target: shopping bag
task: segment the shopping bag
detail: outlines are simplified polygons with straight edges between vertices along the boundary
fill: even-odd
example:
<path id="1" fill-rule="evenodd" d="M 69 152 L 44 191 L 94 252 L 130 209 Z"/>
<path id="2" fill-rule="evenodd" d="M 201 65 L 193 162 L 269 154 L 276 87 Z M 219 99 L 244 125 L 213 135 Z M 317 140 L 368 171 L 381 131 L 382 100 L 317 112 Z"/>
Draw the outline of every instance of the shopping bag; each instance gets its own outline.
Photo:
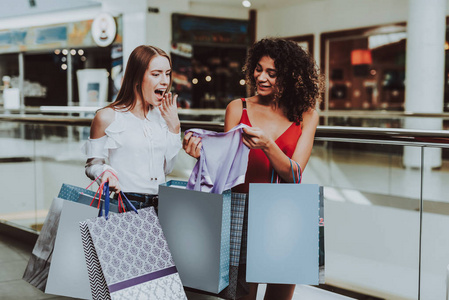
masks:
<path id="1" fill-rule="evenodd" d="M 80 187 L 65 183 L 63 183 L 61 188 L 57 197 L 63 199 L 71 201 L 77 201 L 78 199 L 80 194 L 83 194 L 91 197 L 91 199 L 95 196 L 96 192 L 97 191 L 88 190 L 90 189 Z"/>
<path id="2" fill-rule="evenodd" d="M 89 190 L 90 185 L 86 188 L 79 187 L 64 183 L 61 187 L 57 198 L 54 199 L 50 207 L 39 236 L 33 249 L 22 279 L 44 292 L 45 292 L 49 270 L 51 265 L 53 251 L 62 208 L 63 200 L 79 202 L 90 205 L 97 205 L 99 196 L 95 199 L 95 195 L 99 190 L 95 191 Z M 112 204 L 112 211 L 115 212 L 119 210 L 116 199 Z M 93 198 L 95 200 L 93 204 L 92 203 Z M 94 180 L 91 185 L 95 182 Z"/>
<path id="3" fill-rule="evenodd" d="M 320 186 L 319 209 L 319 283 L 321 284 L 325 284 L 325 246 L 324 225 L 324 191 L 323 186 Z"/>
<path id="4" fill-rule="evenodd" d="M 56 197 L 54 201 L 58 201 L 62 202 L 62 209 L 53 252 L 45 293 L 84 299 L 91 299 L 91 294 L 87 269 L 84 258 L 84 252 L 81 237 L 79 230 L 79 222 L 88 218 L 92 218 L 98 216 L 98 210 L 97 208 L 75 202 L 63 200 Z"/>
<path id="5" fill-rule="evenodd" d="M 243 256 L 241 255 L 242 247 L 243 231 L 245 214 L 247 214 L 247 205 L 248 194 L 244 193 L 231 193 L 231 219 L 230 242 L 230 252 L 229 275 L 229 285 L 218 294 L 216 295 L 221 298 L 233 300 L 241 298 L 249 293 L 249 287 L 245 278 L 246 265 L 242 264 L 242 260 Z"/>
<path id="6" fill-rule="evenodd" d="M 77 202 L 63 200 L 56 197 L 56 201 L 62 201 L 62 208 L 52 256 L 52 263 L 50 266 L 45 293 L 85 299 L 92 299 L 87 268 L 85 263 L 84 250 L 82 244 L 81 235 L 79 229 L 79 222 L 89 218 L 95 217 L 102 212 L 103 205 L 91 206 L 81 203 L 80 198 Z M 105 195 L 109 195 L 109 191 L 107 185 L 100 185 L 100 192 L 105 199 Z M 89 195 L 88 202 L 93 203 L 92 196 Z M 86 197 L 84 194 L 79 194 L 79 198 Z M 95 197 L 97 204 L 100 197 Z M 102 192 L 101 190 L 103 186 L 106 186 Z"/>
<path id="7" fill-rule="evenodd" d="M 88 271 L 92 295 L 93 299 L 165 299 L 170 300 L 187 299 L 179 276 L 153 206 L 135 211 L 131 211 L 120 214 L 109 214 L 105 208 L 105 216 L 89 219 L 79 223 L 79 227 L 81 232 L 85 258 Z M 104 201 L 107 207 L 108 196 Z"/>
<path id="8" fill-rule="evenodd" d="M 319 284 L 319 219 L 320 187 L 315 184 L 276 184 L 252 183 L 249 187 L 247 247 L 247 259 L 246 278 L 247 282 L 285 284 L 306 284 L 315 285 Z"/>
<path id="9" fill-rule="evenodd" d="M 50 207 L 39 236 L 33 249 L 29 260 L 22 279 L 34 286 L 42 291 L 45 291 L 49 269 L 51 264 L 53 250 L 63 202 L 63 200 L 78 201 L 79 196 L 80 194 L 89 195 L 91 200 L 95 194 L 95 191 L 90 190 L 64 183 L 61 187 L 57 198 L 54 199 Z"/>
<path id="10" fill-rule="evenodd" d="M 218 293 L 228 286 L 229 282 L 231 206 L 231 191 L 227 190 L 221 194 L 210 193 L 185 189 L 188 182 L 172 180 L 159 186 L 159 216 L 162 227 L 184 286 L 203 291 Z"/>
<path id="11" fill-rule="evenodd" d="M 249 191 L 248 219 L 247 272 L 246 277 L 248 282 L 292 284 L 304 284 L 317 285 L 319 281 L 319 230 L 318 226 L 319 202 L 319 186 L 312 184 L 250 184 Z"/>
<path id="12" fill-rule="evenodd" d="M 47 282 L 48 274 L 50 266 L 56 233 L 62 208 L 63 199 L 55 198 L 50 207 L 43 225 L 35 245 L 30 256 L 27 266 L 23 275 L 22 279 L 44 292 Z"/>

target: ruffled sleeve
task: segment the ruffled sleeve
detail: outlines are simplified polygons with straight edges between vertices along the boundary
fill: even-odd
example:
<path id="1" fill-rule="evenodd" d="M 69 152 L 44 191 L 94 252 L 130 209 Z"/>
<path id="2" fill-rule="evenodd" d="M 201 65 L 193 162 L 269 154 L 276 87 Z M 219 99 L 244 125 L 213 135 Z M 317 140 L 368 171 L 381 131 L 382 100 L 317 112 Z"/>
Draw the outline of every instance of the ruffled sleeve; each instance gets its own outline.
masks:
<path id="1" fill-rule="evenodd" d="M 108 150 L 111 149 L 116 149 L 122 146 L 121 138 L 120 133 L 124 131 L 126 127 L 126 123 L 121 114 L 115 113 L 115 119 L 105 130 L 106 135 L 102 137 L 97 139 L 93 139 L 89 138 L 84 144 L 81 149 L 84 154 L 89 158 L 108 158 L 109 155 Z"/>
<path id="2" fill-rule="evenodd" d="M 103 137 L 97 139 L 93 139 L 89 138 L 88 139 L 84 144 L 81 149 L 84 155 L 85 154 L 89 160 L 90 157 L 91 158 L 107 158 L 108 154 L 106 150 L 106 153 L 104 152 L 105 146 L 107 140 L 107 136 L 103 136 Z"/>
<path id="3" fill-rule="evenodd" d="M 121 113 L 116 113 L 115 115 L 115 119 L 105 130 L 105 131 L 107 138 L 104 149 L 107 151 L 110 149 L 116 149 L 122 146 L 123 142 L 122 144 L 120 133 L 124 132 L 126 128 L 126 122 Z"/>

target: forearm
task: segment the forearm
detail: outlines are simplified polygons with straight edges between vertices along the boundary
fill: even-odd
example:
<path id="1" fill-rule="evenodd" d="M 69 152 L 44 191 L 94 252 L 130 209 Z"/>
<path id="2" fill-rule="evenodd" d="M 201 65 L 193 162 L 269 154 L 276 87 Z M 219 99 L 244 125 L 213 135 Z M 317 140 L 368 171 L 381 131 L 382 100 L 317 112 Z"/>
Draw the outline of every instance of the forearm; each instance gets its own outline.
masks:
<path id="1" fill-rule="evenodd" d="M 265 154 L 270 162 L 270 164 L 274 169 L 277 174 L 281 178 L 286 182 L 294 183 L 293 179 L 292 168 L 293 167 L 295 179 L 296 183 L 298 181 L 297 174 L 297 166 L 295 162 L 290 163 L 290 158 L 279 148 L 275 142 L 273 142 L 268 144 L 266 148 L 262 149 Z"/>
<path id="2" fill-rule="evenodd" d="M 98 178 L 104 171 L 109 170 L 116 175 L 116 171 L 110 166 L 106 164 L 104 159 L 100 158 L 91 158 L 86 161 L 85 170 L 85 172 L 86 176 L 90 178 L 92 180 L 96 180 L 97 178 L 97 182 L 101 182 L 101 178 Z"/>

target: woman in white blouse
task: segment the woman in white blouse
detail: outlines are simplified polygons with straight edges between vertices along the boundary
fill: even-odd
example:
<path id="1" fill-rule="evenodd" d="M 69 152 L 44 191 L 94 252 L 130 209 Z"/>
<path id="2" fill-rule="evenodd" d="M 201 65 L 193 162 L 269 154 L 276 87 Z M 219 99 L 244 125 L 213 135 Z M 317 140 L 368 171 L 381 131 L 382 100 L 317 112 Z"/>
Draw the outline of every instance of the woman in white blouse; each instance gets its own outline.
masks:
<path id="1" fill-rule="evenodd" d="M 101 175 L 101 182 L 109 181 L 110 189 L 116 192 L 123 191 L 134 204 L 139 208 L 152 205 L 157 207 L 158 184 L 165 182 L 165 175 L 172 171 L 177 153 L 181 149 L 180 128 L 180 123 L 177 112 L 177 95 L 173 95 L 169 92 L 172 82 L 171 62 L 169 56 L 162 50 L 156 47 L 142 45 L 133 50 L 129 58 L 121 87 L 115 102 L 98 111 L 92 122 L 90 137 L 82 149 L 88 158 L 86 165 L 86 175 L 93 180 Z"/>

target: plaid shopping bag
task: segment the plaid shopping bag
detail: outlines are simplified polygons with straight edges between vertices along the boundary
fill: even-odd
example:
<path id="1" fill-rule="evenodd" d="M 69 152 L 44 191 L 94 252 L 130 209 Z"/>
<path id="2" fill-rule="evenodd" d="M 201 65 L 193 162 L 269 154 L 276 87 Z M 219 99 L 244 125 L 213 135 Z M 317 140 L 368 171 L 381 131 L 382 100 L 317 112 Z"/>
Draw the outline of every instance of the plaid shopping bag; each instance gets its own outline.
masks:
<path id="1" fill-rule="evenodd" d="M 230 242 L 230 252 L 229 275 L 229 285 L 217 295 L 220 298 L 233 300 L 241 298 L 249 293 L 249 288 L 245 278 L 245 266 L 242 262 L 242 252 L 244 229 L 244 223 L 245 215 L 247 215 L 247 204 L 248 194 L 244 193 L 231 193 L 231 219 Z"/>

